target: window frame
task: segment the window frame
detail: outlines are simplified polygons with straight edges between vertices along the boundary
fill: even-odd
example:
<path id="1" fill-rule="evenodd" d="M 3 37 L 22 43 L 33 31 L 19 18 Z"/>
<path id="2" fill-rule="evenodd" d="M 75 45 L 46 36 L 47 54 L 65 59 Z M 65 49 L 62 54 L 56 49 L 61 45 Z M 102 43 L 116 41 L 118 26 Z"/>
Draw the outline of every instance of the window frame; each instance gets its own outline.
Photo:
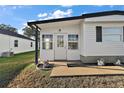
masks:
<path id="1" fill-rule="evenodd" d="M 68 34 L 68 50 L 78 50 L 79 48 L 79 35 L 77 34 Z M 69 48 L 69 43 L 77 43 L 77 48 L 75 49 Z M 77 36 L 76 40 L 70 40 L 69 42 L 69 35 L 76 35 Z"/>
<path id="2" fill-rule="evenodd" d="M 42 34 L 42 50 L 53 50 L 53 34 Z M 46 35 L 51 35 L 52 37 L 52 38 L 49 42 L 50 45 L 52 42 L 52 47 L 48 49 L 46 49 L 46 46 L 44 49 L 43 44 L 47 45 L 46 44 L 46 42 L 43 38 L 43 36 L 45 36 Z M 48 43 L 48 42 L 47 41 L 47 43 Z"/>
<path id="3" fill-rule="evenodd" d="M 102 27 L 102 42 L 123 42 L 123 27 Z M 114 40 L 116 41 L 113 40 L 109 40 L 109 41 L 104 40 L 104 37 L 107 36 L 115 36 L 116 35 L 120 35 L 120 40 L 118 41 Z M 121 33 L 107 33 L 103 32 L 106 30 L 104 29 L 120 29 L 121 31 Z"/>

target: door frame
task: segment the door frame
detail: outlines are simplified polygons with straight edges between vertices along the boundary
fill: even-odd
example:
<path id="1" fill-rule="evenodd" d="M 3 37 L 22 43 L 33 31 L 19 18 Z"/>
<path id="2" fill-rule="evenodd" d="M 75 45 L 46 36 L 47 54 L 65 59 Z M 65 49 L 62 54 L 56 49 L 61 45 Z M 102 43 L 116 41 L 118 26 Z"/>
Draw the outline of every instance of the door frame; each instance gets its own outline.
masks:
<path id="1" fill-rule="evenodd" d="M 62 60 L 61 58 L 59 61 L 63 60 L 61 61 L 66 60 L 67 60 L 67 50 L 68 46 L 67 48 L 68 44 L 68 35 L 67 33 L 54 33 L 53 35 L 54 39 L 53 37 L 54 41 L 53 39 L 54 43 L 54 46 L 53 44 L 54 50 L 54 60 L 58 60 L 55 58 L 55 47 L 56 41 L 55 40 L 55 36 L 59 35 L 63 35 L 67 37 L 65 39 L 67 40 L 64 40 L 66 43 L 66 49 L 65 47 L 66 54 L 66 58 Z M 67 41 L 67 42 L 66 42 L 66 41 Z"/>

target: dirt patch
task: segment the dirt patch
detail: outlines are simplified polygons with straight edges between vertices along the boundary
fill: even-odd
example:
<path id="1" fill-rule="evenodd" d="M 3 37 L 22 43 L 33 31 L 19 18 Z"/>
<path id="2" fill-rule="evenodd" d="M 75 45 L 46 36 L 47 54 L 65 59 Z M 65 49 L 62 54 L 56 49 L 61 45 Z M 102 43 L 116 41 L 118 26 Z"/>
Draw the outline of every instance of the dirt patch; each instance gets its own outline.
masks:
<path id="1" fill-rule="evenodd" d="M 33 64 L 29 66 L 20 73 L 8 86 L 9 87 L 13 87 L 30 88 L 37 88 L 35 87 L 40 88 L 100 88 L 98 87 L 103 88 L 113 88 L 124 87 L 124 76 L 90 76 L 74 77 L 63 77 L 51 78 L 49 77 L 51 72 L 51 70 L 47 71 L 40 70 L 36 70 L 35 65 L 34 66 Z"/>
<path id="2" fill-rule="evenodd" d="M 10 87 L 23 87 L 21 88 L 26 87 L 30 87 L 28 88 L 32 87 L 36 88 L 34 87 L 38 87 L 42 86 L 42 83 L 39 82 L 43 82 L 44 85 L 47 78 L 48 77 L 49 78 L 50 71 L 47 71 L 37 70 L 34 64 L 31 64 L 31 65 L 24 69 L 12 82 L 9 82 L 11 83 L 7 86 Z"/>

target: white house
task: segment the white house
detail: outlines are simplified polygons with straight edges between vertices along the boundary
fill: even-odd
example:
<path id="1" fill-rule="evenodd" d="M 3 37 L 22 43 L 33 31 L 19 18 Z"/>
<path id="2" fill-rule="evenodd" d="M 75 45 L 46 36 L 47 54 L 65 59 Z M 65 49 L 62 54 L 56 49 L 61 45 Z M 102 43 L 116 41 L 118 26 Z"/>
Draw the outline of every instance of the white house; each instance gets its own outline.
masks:
<path id="1" fill-rule="evenodd" d="M 0 30 L 0 56 L 3 56 L 7 52 L 13 52 L 14 54 L 26 52 L 30 51 L 34 51 L 35 49 L 35 41 L 34 40 L 19 34 L 15 33 L 16 32 L 12 32 L 5 30 Z"/>
<path id="2" fill-rule="evenodd" d="M 85 63 L 92 63 L 97 62 L 97 59 L 102 58 L 104 58 L 106 62 L 113 62 L 118 59 L 120 59 L 123 63 L 124 61 L 124 11 L 103 11 L 105 12 L 100 12 L 94 13 L 84 14 L 80 16 L 63 18 L 55 19 L 44 20 L 40 21 L 28 22 L 28 25 L 37 31 L 39 30 L 40 32 L 40 56 L 41 60 L 80 60 Z M 37 55 L 35 61 L 37 62 Z M 36 51 L 37 53 L 37 48 Z"/>

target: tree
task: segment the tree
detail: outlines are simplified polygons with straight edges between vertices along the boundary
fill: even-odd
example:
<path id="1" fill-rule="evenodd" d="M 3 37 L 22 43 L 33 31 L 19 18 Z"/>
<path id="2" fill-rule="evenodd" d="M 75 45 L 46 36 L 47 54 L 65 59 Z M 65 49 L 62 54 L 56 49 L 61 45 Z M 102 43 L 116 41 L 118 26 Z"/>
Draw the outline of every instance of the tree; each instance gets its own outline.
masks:
<path id="1" fill-rule="evenodd" d="M 30 27 L 27 26 L 21 30 L 25 31 L 22 33 L 28 37 L 36 36 L 35 35 L 34 29 L 33 31 Z"/>
<path id="2" fill-rule="evenodd" d="M 24 32 L 23 34 L 30 38 L 30 37 L 35 36 L 35 30 L 33 30 L 29 27 L 27 26 L 21 30 L 25 31 Z M 40 34 L 38 30 L 38 41 L 40 38 Z"/>
<path id="3" fill-rule="evenodd" d="M 14 32 L 17 32 L 17 29 L 11 26 L 12 25 L 0 24 L 0 30 L 6 30 Z"/>

